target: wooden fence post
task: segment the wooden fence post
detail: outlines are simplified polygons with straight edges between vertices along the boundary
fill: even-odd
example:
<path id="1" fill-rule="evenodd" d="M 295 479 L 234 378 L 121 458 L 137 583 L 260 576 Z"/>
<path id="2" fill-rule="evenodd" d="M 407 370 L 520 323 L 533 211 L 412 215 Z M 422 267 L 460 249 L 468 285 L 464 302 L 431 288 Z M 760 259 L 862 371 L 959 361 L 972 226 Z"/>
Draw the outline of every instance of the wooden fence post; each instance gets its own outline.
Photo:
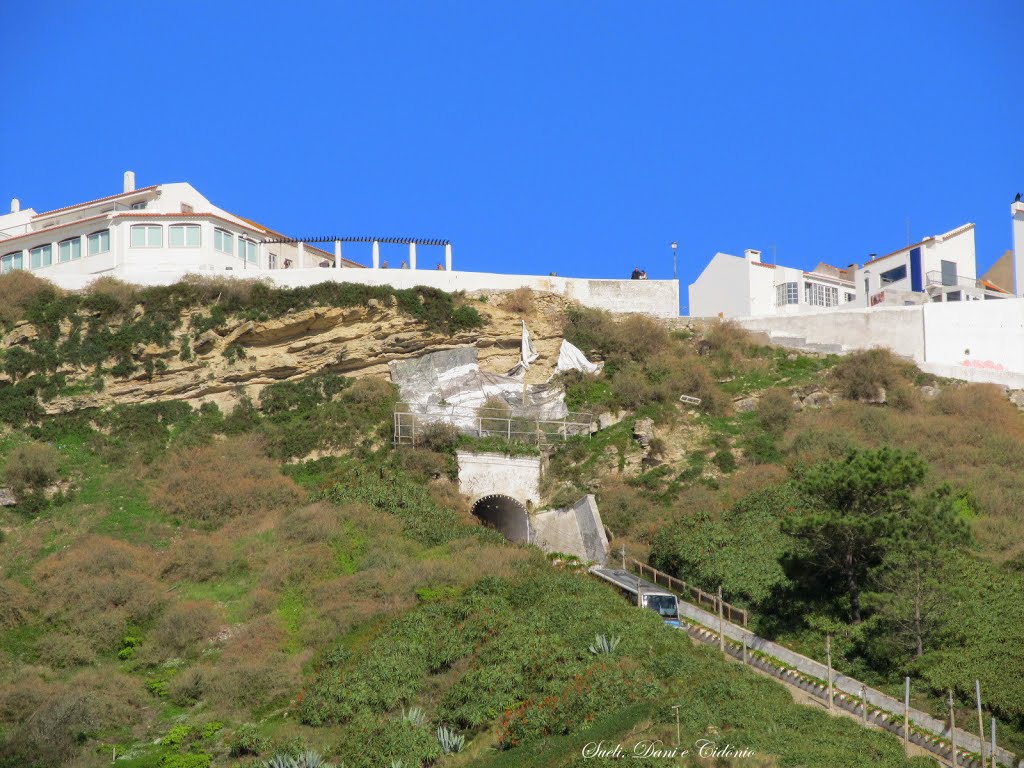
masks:
<path id="1" fill-rule="evenodd" d="M 717 594 L 719 621 L 719 640 L 720 650 L 724 656 L 725 651 L 724 634 L 724 614 L 722 598 L 722 588 L 720 584 Z"/>
<path id="2" fill-rule="evenodd" d="M 997 768 L 996 751 L 996 719 L 992 716 L 990 726 L 990 736 L 991 740 L 990 744 L 991 764 L 991 768 Z"/>
<path id="3" fill-rule="evenodd" d="M 976 700 L 980 746 L 979 753 L 982 765 L 983 767 L 985 763 L 985 756 L 984 754 L 985 744 L 982 709 L 982 703 L 980 691 L 980 680 L 976 679 Z"/>
<path id="4" fill-rule="evenodd" d="M 834 690 L 831 645 L 832 638 L 831 634 L 827 634 L 826 641 L 827 669 L 827 683 L 828 689 L 827 693 L 828 699 L 828 707 L 829 711 L 834 711 Z"/>
<path id="5" fill-rule="evenodd" d="M 909 739 L 910 717 L 910 678 L 908 675 L 905 679 L 904 712 L 904 745 L 906 757 L 909 757 Z"/>
<path id="6" fill-rule="evenodd" d="M 955 731 L 955 719 L 953 698 L 951 689 L 948 689 L 948 698 L 950 718 L 950 734 L 951 756 L 951 763 L 953 768 L 957 768 L 957 749 Z"/>

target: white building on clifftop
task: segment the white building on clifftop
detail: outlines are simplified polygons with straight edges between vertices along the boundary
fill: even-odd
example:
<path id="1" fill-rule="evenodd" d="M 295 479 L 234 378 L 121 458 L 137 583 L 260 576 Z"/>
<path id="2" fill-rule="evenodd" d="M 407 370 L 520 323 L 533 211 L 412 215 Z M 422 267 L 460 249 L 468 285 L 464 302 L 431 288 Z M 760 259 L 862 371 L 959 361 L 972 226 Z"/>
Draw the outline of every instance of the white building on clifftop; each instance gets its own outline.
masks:
<path id="1" fill-rule="evenodd" d="M 126 172 L 121 193 L 41 213 L 21 207 L 15 198 L 8 214 L 0 215 L 0 273 L 26 269 L 66 290 L 80 290 L 102 275 L 141 285 L 168 285 L 190 274 L 259 278 L 281 287 L 306 287 L 330 281 L 405 289 L 424 287 L 450 292 L 495 292 L 524 288 L 559 295 L 589 307 L 622 313 L 641 313 L 661 317 L 679 317 L 678 280 L 621 280 L 458 271 L 453 269 L 451 244 L 447 240 L 394 237 L 326 237 L 294 239 L 214 205 L 186 182 L 136 188 L 134 172 Z M 349 243 L 365 249 L 366 266 L 341 255 Z M 382 259 L 381 244 L 403 249 L 390 265 Z M 313 243 L 327 243 L 325 251 Z"/>
<path id="2" fill-rule="evenodd" d="M 750 317 L 770 315 L 785 315 L 845 306 L 856 300 L 856 290 L 848 271 L 821 263 L 811 272 L 762 262 L 760 251 L 747 249 L 741 257 L 718 252 L 695 282 L 689 286 L 689 315 L 697 317 Z"/>
<path id="3" fill-rule="evenodd" d="M 338 254 L 290 241 L 279 233 L 215 206 L 188 183 L 169 183 L 136 189 L 134 173 L 126 172 L 121 193 L 41 213 L 20 207 L 18 199 L 12 201 L 10 213 L 0 216 L 0 273 L 23 268 L 49 279 L 72 275 L 127 275 L 133 273 L 230 272 L 275 270 L 290 268 L 343 266 L 361 268 L 360 264 L 339 258 Z"/>

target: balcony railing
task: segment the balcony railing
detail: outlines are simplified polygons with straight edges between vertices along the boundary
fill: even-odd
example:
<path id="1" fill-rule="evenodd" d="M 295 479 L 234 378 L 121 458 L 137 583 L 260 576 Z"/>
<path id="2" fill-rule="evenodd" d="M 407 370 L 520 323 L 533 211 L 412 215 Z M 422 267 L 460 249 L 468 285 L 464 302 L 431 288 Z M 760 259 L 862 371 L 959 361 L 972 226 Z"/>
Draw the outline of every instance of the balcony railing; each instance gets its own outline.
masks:
<path id="1" fill-rule="evenodd" d="M 980 280 L 974 277 L 970 277 L 954 274 L 944 273 L 940 271 L 930 271 L 925 274 L 925 283 L 926 287 L 935 286 L 954 287 L 958 286 L 963 287 L 983 287 Z"/>

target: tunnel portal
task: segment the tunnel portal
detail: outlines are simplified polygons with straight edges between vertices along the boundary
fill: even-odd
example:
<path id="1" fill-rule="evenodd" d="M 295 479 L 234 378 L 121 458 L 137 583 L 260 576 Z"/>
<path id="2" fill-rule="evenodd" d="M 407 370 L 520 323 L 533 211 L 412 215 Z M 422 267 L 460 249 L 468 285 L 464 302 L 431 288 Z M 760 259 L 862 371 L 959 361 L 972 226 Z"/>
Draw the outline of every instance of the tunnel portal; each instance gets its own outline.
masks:
<path id="1" fill-rule="evenodd" d="M 510 541 L 521 543 L 528 543 L 530 539 L 530 528 L 528 511 L 522 503 L 509 496 L 501 494 L 491 494 L 480 498 L 473 504 L 472 513 L 487 525 L 499 531 Z"/>

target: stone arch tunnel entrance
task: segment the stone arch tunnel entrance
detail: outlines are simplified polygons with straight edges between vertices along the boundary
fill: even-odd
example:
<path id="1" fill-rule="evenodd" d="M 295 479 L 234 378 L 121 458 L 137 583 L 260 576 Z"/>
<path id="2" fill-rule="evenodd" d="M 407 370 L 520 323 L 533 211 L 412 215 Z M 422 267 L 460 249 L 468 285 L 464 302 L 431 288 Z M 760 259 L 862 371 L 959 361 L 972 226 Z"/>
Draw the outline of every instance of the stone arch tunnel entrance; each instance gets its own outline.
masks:
<path id="1" fill-rule="evenodd" d="M 490 494 L 480 498 L 473 504 L 472 509 L 473 514 L 486 524 L 500 531 L 505 537 L 514 542 L 525 543 L 530 542 L 530 528 L 528 511 L 522 503 L 511 497 L 503 494 Z"/>

